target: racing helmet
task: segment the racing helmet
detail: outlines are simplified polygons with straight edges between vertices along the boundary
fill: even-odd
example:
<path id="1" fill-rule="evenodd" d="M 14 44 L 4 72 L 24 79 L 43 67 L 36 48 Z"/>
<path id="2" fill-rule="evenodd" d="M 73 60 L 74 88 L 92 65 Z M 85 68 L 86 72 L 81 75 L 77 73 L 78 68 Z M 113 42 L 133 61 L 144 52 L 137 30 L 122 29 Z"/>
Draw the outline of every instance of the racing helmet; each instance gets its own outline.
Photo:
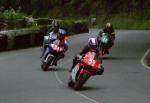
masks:
<path id="1" fill-rule="evenodd" d="M 95 38 L 89 38 L 88 43 L 89 47 L 93 49 L 95 49 L 98 45 L 97 39 Z"/>
<path id="2" fill-rule="evenodd" d="M 53 30 L 54 32 L 58 32 L 59 26 L 58 22 L 55 20 L 53 20 L 51 25 L 52 25 Z"/>
<path id="3" fill-rule="evenodd" d="M 63 29 L 59 29 L 58 32 L 58 39 L 60 39 L 61 40 L 62 38 L 63 40 L 66 35 L 66 31 Z"/>
<path id="4" fill-rule="evenodd" d="M 108 33 L 109 32 L 111 31 L 113 27 L 111 23 L 108 22 L 107 24 L 106 22 L 105 29 Z"/>

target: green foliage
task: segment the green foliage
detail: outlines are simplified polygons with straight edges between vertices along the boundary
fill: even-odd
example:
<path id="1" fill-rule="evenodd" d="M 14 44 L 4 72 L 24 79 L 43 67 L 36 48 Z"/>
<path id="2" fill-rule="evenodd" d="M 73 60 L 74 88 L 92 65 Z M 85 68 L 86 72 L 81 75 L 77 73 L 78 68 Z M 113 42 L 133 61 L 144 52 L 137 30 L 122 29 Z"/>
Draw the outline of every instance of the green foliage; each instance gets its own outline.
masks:
<path id="1" fill-rule="evenodd" d="M 97 24 L 93 26 L 91 24 L 91 27 L 96 27 L 103 28 L 106 22 L 111 22 L 113 25 L 115 29 L 145 29 L 149 30 L 150 28 L 150 19 L 147 18 L 147 19 L 140 16 L 141 15 L 133 14 L 130 15 L 126 14 L 121 14 L 117 15 L 110 17 L 109 18 L 104 16 L 100 17 L 97 17 Z"/>
<path id="2" fill-rule="evenodd" d="M 58 21 L 60 25 L 60 27 L 64 28 L 65 29 L 70 33 L 67 34 L 71 35 L 75 33 L 83 33 L 88 32 L 88 22 L 85 20 L 76 20 L 78 21 L 70 20 L 61 20 L 59 21 Z"/>
<path id="3" fill-rule="evenodd" d="M 118 28 L 122 27 L 125 28 L 142 28 L 145 26 L 149 26 L 147 19 L 149 22 L 150 14 L 150 0 L 0 0 L 0 6 L 4 6 L 3 10 L 0 10 L 0 19 L 8 19 L 10 20 L 19 19 L 23 18 L 24 14 L 20 10 L 20 8 L 17 12 L 16 8 L 21 7 L 24 13 L 31 14 L 35 17 L 44 16 L 51 18 L 62 19 L 74 19 L 85 18 L 89 19 L 92 17 L 96 17 L 98 22 L 96 22 L 97 25 L 101 27 L 102 26 L 108 21 L 110 21 L 115 24 L 115 27 Z M 38 23 L 44 25 L 48 21 L 46 20 L 42 20 Z M 13 9 L 8 9 L 10 8 L 15 8 Z M 140 26 L 138 25 L 141 24 Z M 147 28 L 149 27 L 144 27 Z"/>
<path id="4" fill-rule="evenodd" d="M 1 8 L 0 13 L 0 19 L 5 20 L 11 20 L 22 19 L 27 15 L 20 11 L 22 10 L 20 8 L 16 10 L 15 10 L 12 8 L 8 10 L 4 10 L 4 12 Z"/>
<path id="5" fill-rule="evenodd" d="M 146 12 L 150 10 L 150 0 L 1 0 L 0 3 L 2 3 L 5 7 L 5 9 L 7 9 L 11 7 L 15 9 L 19 7 L 20 6 L 24 12 L 25 12 L 28 14 L 33 14 L 37 16 L 44 16 L 51 15 L 52 12 L 53 17 L 75 16 L 89 16 L 94 14 L 95 15 L 99 16 L 103 14 L 106 15 L 112 15 L 120 13 L 125 13 L 123 12 L 130 13 L 134 12 L 138 13 L 140 12 L 143 16 L 143 12 L 145 16 L 146 15 L 148 14 Z M 56 15 L 55 13 L 56 10 Z"/>
<path id="6" fill-rule="evenodd" d="M 36 21 L 37 24 L 40 25 L 50 25 L 52 20 L 50 20 L 47 18 L 43 18 L 45 17 L 41 18 L 38 18 Z"/>

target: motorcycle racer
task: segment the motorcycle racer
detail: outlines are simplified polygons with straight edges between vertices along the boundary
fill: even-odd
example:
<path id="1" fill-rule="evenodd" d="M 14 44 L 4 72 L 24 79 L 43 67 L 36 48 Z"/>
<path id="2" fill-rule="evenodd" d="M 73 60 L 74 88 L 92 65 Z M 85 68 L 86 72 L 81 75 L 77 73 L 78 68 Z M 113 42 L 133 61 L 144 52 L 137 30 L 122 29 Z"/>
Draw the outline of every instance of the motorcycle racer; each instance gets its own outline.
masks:
<path id="1" fill-rule="evenodd" d="M 56 56 L 55 54 L 56 58 L 54 63 L 55 67 L 57 65 L 57 61 L 62 58 L 64 57 L 64 53 L 68 50 L 68 42 L 67 44 L 68 37 L 66 35 L 66 31 L 63 29 L 59 29 L 58 34 L 58 36 L 56 40 L 55 40 L 51 43 L 49 43 L 43 56 L 42 55 L 42 60 L 43 62 L 45 58 L 48 53 L 53 53 L 53 49 L 58 49 L 55 47 L 59 47 L 58 52 L 59 52 Z"/>
<path id="2" fill-rule="evenodd" d="M 93 51 L 97 54 L 96 55 L 95 57 L 101 59 L 100 55 L 99 54 L 98 43 L 96 38 L 89 38 L 87 46 L 86 44 L 83 49 L 77 54 L 73 60 L 73 62 L 72 66 L 69 71 L 71 72 L 74 67 L 79 63 L 82 58 L 82 56 L 83 58 L 85 54 L 89 51 Z M 104 70 L 103 66 L 99 67 L 102 68 L 98 70 L 101 70 L 97 73 L 100 75 L 103 74 Z"/>
<path id="3" fill-rule="evenodd" d="M 110 38 L 110 42 L 111 40 L 109 47 L 110 49 L 114 44 L 115 36 L 115 32 L 113 27 L 111 23 L 106 23 L 105 28 L 104 26 L 103 31 L 100 31 L 97 38 L 98 40 L 99 45 L 100 44 L 102 35 L 105 33 L 109 34 Z M 108 49 L 106 53 L 109 54 L 109 50 Z"/>
<path id="4" fill-rule="evenodd" d="M 43 56 L 46 49 L 46 46 L 48 45 L 45 45 L 51 43 L 56 40 L 58 36 L 59 26 L 59 25 L 56 20 L 53 20 L 51 26 L 51 28 L 47 31 L 46 36 L 44 36 L 43 44 L 42 49 L 42 53 L 41 58 Z"/>

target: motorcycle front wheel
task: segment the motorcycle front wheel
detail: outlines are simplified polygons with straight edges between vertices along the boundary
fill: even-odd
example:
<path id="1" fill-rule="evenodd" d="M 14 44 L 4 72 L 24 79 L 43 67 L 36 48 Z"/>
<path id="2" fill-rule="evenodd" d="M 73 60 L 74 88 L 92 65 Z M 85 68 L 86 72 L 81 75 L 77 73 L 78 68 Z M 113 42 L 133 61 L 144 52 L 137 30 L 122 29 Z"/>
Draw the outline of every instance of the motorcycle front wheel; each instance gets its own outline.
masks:
<path id="1" fill-rule="evenodd" d="M 86 84 L 85 83 L 88 79 L 90 76 L 88 73 L 84 73 L 80 75 L 77 81 L 74 86 L 74 89 L 77 90 L 82 89 L 80 88 L 84 85 L 82 84 Z"/>
<path id="2" fill-rule="evenodd" d="M 70 88 L 74 87 L 75 83 L 73 81 L 71 76 L 70 75 L 68 82 L 68 87 L 72 87 Z"/>
<path id="3" fill-rule="evenodd" d="M 48 69 L 48 64 L 44 62 L 45 63 L 42 63 L 41 67 L 43 71 L 47 71 Z"/>
<path id="4" fill-rule="evenodd" d="M 49 66 L 53 60 L 53 57 L 49 56 L 47 61 L 42 63 L 41 67 L 43 71 L 47 71 Z"/>

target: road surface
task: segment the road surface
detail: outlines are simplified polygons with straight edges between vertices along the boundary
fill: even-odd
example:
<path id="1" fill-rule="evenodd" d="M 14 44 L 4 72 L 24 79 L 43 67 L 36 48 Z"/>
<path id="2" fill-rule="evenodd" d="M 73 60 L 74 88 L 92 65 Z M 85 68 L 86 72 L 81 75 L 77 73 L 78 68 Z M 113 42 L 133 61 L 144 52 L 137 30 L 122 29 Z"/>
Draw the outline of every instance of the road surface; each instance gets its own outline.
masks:
<path id="1" fill-rule="evenodd" d="M 68 70 L 71 66 L 73 58 L 80 48 L 85 45 L 89 37 L 96 37 L 99 31 L 98 29 L 90 29 L 90 33 L 88 35 L 87 33 L 74 36 L 69 38 L 69 48 L 64 59 L 60 60 L 57 67 L 53 67 L 53 69 L 46 72 L 43 72 L 40 67 L 41 61 L 40 62 L 41 49 L 40 47 L 18 50 L 11 51 L 5 52 L 0 53 L 0 103 L 150 103 L 150 70 L 142 65 L 140 61 L 145 52 L 150 48 L 150 31 L 121 30 L 116 30 L 116 38 L 115 45 L 110 51 L 110 55 L 105 56 L 103 63 L 105 70 L 104 75 L 100 76 L 95 76 L 89 79 L 82 89 L 81 91 L 77 92 L 67 87 L 67 83 L 69 76 Z"/>

